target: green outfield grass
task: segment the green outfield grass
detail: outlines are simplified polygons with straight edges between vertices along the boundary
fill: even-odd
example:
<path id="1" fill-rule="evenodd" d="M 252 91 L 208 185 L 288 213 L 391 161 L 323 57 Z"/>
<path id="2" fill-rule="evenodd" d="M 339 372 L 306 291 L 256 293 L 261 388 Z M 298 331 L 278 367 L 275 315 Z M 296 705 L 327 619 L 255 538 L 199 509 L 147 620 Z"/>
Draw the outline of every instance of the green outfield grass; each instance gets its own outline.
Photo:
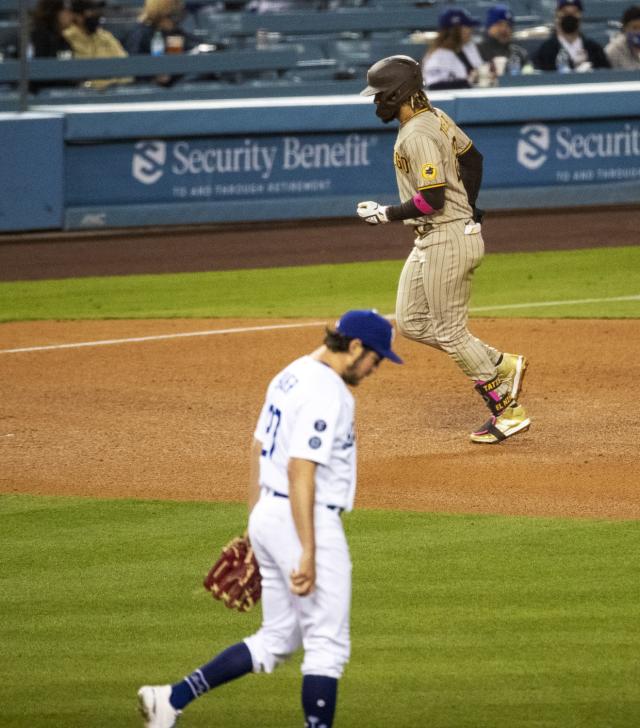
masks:
<path id="1" fill-rule="evenodd" d="M 382 262 L 183 274 L 148 275 L 0 283 L 0 321 L 50 319 L 146 318 L 160 317 L 329 317 L 353 307 L 375 307 L 386 313 L 393 313 L 396 287 L 403 261 Z M 476 315 L 535 317 L 638 317 L 640 313 L 640 246 L 568 251 L 488 255 L 476 275 L 472 306 L 479 308 Z M 548 306 L 527 306 L 506 309 L 485 307 L 593 299 L 608 299 L 636 295 L 636 300 L 595 302 Z"/>
<path id="2" fill-rule="evenodd" d="M 436 515 L 401 512 L 361 511 L 345 517 L 354 560 L 353 657 L 340 688 L 336 728 L 619 728 L 640 726 L 640 599 L 640 525 L 636 522 Z M 208 597 L 200 582 L 216 548 L 244 527 L 244 507 L 234 504 L 113 501 L 58 497 L 2 496 L 0 500 L 0 545 L 2 549 L 0 725 L 4 728 L 103 728 L 140 726 L 134 710 L 136 689 L 140 683 L 174 681 L 256 628 L 260 614 L 236 615 Z M 300 726 L 298 656 L 272 676 L 250 676 L 213 692 L 188 709 L 179 725 L 220 728 Z"/>

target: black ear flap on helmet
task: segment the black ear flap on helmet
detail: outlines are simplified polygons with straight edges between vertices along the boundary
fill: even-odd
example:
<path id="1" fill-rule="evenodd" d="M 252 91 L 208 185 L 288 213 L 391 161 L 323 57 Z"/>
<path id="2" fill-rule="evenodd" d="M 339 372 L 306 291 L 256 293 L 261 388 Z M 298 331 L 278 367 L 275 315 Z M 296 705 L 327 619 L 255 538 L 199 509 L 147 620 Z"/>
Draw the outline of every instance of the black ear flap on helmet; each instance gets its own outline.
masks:
<path id="1" fill-rule="evenodd" d="M 420 64 L 410 57 L 402 55 L 395 55 L 380 60 L 370 67 L 367 73 L 367 86 L 360 94 L 365 96 L 376 95 L 376 114 L 386 123 L 392 120 L 396 115 L 400 106 L 417 91 L 423 89 L 424 84 Z"/>

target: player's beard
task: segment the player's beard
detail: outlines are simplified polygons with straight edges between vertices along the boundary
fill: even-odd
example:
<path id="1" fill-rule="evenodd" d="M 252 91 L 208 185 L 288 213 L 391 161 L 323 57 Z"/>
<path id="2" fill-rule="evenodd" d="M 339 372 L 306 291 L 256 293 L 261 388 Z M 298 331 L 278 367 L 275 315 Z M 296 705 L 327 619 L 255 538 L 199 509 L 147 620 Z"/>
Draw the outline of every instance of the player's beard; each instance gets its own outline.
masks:
<path id="1" fill-rule="evenodd" d="M 341 376 L 345 383 L 352 386 L 356 386 L 369 374 L 359 374 L 357 370 L 361 361 L 367 356 L 368 351 L 364 351 L 345 371 Z"/>
<path id="2" fill-rule="evenodd" d="M 395 119 L 397 114 L 397 110 L 386 106 L 387 105 L 376 104 L 375 114 L 386 124 L 389 123 Z"/>

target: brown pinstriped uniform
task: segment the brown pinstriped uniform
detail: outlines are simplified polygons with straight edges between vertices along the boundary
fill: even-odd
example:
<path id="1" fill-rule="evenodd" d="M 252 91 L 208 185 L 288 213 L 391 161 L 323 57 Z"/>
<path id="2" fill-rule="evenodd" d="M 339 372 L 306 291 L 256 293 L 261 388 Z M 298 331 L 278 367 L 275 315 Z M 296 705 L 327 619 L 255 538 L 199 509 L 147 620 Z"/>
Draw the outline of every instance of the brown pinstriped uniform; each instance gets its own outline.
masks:
<path id="1" fill-rule="evenodd" d="M 471 148 L 472 141 L 442 110 L 433 108 L 420 111 L 400 127 L 394 150 L 394 162 L 401 203 L 411 198 L 419 191 L 435 187 L 445 187 L 445 204 L 441 211 L 431 215 L 403 221 L 416 229 L 415 245 L 404 266 L 399 283 L 396 306 L 397 325 L 402 334 L 411 339 L 447 352 L 470 379 L 488 381 L 497 374 L 496 364 L 501 353 L 470 334 L 467 328 L 468 310 L 472 275 L 484 256 L 484 244 L 479 225 L 472 222 L 472 212 L 460 174 L 458 158 Z"/>

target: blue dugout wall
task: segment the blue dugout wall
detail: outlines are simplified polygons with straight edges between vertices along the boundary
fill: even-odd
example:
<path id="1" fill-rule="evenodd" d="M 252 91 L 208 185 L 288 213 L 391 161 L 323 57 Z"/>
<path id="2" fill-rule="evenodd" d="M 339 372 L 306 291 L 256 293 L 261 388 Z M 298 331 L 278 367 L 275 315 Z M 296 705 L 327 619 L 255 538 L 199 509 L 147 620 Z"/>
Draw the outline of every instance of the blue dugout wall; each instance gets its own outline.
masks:
<path id="1" fill-rule="evenodd" d="M 371 100 L 349 95 L 335 96 L 131 104 L 40 107 L 28 115 L 0 114 L 3 161 L 0 173 L 0 230 L 79 229 L 132 226 L 352 216 L 358 200 L 373 199 L 388 203 L 397 201 L 392 159 L 395 125 L 384 126 L 375 116 Z M 634 203 L 640 199 L 640 80 L 605 84 L 547 85 L 433 93 L 430 98 L 465 128 L 485 157 L 485 175 L 479 206 L 491 209 Z"/>

